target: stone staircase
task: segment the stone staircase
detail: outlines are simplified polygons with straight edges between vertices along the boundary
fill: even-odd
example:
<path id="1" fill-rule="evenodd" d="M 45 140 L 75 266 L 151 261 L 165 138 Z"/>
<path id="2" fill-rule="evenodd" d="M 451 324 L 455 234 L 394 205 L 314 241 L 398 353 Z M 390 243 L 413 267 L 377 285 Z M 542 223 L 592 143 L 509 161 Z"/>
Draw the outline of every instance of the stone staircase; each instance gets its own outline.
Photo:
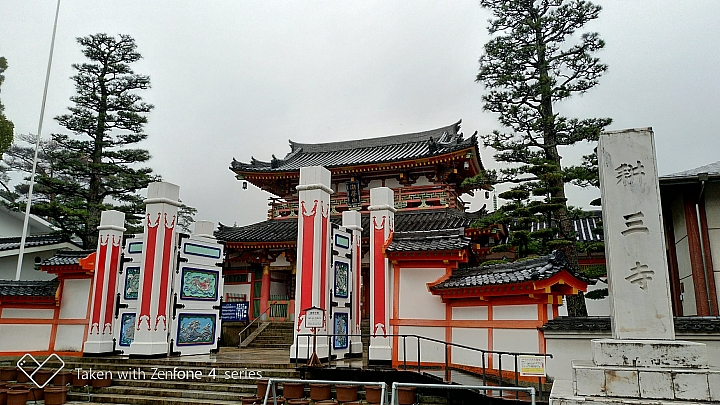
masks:
<path id="1" fill-rule="evenodd" d="M 288 351 L 293 342 L 293 330 L 294 322 L 270 322 L 265 329 L 246 347 L 251 348 L 276 349 L 287 349 Z"/>
<path id="2" fill-rule="evenodd" d="M 80 368 L 84 371 L 103 372 L 111 372 L 113 379 L 112 386 L 104 388 L 74 388 L 68 395 L 68 401 L 90 401 L 95 403 L 146 405 L 167 404 L 171 405 L 212 404 L 238 404 L 241 397 L 252 396 L 256 393 L 256 382 L 258 378 L 299 378 L 300 374 L 288 364 L 276 364 L 244 362 L 202 362 L 184 361 L 180 358 L 176 359 L 79 358 L 66 360 L 65 370 L 76 370 Z M 136 371 L 134 379 L 131 370 L 142 370 L 144 375 Z"/>

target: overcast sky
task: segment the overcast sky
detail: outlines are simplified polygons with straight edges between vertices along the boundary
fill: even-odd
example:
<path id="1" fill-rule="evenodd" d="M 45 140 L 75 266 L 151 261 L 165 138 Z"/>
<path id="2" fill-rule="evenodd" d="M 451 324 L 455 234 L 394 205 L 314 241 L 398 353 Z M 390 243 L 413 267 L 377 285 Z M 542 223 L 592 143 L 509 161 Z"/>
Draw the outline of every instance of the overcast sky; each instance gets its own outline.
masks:
<path id="1" fill-rule="evenodd" d="M 43 136 L 63 130 L 51 118 L 66 112 L 73 89 L 71 64 L 84 61 L 75 37 L 101 32 L 133 35 L 144 58 L 133 66 L 136 72 L 151 76 L 152 89 L 142 93 L 144 100 L 155 105 L 146 128 L 150 138 L 141 145 L 153 155 L 150 166 L 166 180 L 179 185 L 182 201 L 199 209 L 196 218 L 241 225 L 266 219 L 268 194 L 251 186 L 245 191 L 228 168 L 233 158 L 269 160 L 272 154 L 282 157 L 289 152 L 288 139 L 300 142 L 326 142 L 416 132 L 448 125 L 462 118 L 465 136 L 498 128 L 497 117 L 482 111 L 483 86 L 474 82 L 490 15 L 476 0 L 430 1 L 228 1 L 62 0 Z M 600 18 L 586 27 L 601 34 L 608 45 L 598 56 L 610 67 L 597 88 L 558 107 L 562 113 L 577 117 L 610 117 L 615 120 L 610 129 L 654 127 L 660 174 L 669 174 L 720 160 L 717 130 L 720 126 L 720 1 L 605 0 Z M 18 133 L 36 133 L 55 8 L 55 0 L 0 0 L 0 54 L 10 63 L 0 97 Z M 585 205 L 600 192 L 571 192 L 571 205 Z M 566 161 L 573 164 L 590 146 L 564 151 Z M 495 168 L 491 150 L 480 150 L 486 167 Z M 481 198 L 473 199 L 473 210 L 488 202 Z"/>

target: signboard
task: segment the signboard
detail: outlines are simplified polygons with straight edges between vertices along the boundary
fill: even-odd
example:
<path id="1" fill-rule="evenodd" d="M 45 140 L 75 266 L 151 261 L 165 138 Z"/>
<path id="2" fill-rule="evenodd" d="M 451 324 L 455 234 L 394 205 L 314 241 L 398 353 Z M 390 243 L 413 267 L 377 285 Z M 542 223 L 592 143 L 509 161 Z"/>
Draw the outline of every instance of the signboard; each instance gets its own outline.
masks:
<path id="1" fill-rule="evenodd" d="M 322 328 L 324 325 L 324 310 L 322 309 L 313 307 L 306 311 L 305 322 L 305 328 Z"/>
<path id="2" fill-rule="evenodd" d="M 225 302 L 221 304 L 221 320 L 226 321 L 243 321 L 243 322 L 248 320 L 248 302 Z"/>
<path id="3" fill-rule="evenodd" d="M 520 376 L 546 377 L 545 366 L 545 356 L 519 356 L 520 368 Z"/>

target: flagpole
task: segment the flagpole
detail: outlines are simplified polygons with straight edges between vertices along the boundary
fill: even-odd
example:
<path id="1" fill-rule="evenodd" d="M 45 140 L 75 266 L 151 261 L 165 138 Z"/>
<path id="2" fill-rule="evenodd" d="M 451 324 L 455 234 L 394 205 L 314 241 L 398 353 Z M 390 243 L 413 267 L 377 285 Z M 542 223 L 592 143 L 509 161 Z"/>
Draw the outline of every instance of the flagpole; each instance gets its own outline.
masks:
<path id="1" fill-rule="evenodd" d="M 44 88 L 40 116 L 38 126 L 36 143 L 35 147 L 32 171 L 31 175 L 24 219 L 23 228 L 19 249 L 18 259 L 15 280 L 16 281 L 20 280 L 23 261 L 26 238 L 32 200 L 33 190 L 37 164 L 38 152 L 41 138 L 48 88 L 52 62 L 60 4 L 60 0 L 57 0 L 57 4 L 51 41 L 50 51 L 48 61 Z"/>

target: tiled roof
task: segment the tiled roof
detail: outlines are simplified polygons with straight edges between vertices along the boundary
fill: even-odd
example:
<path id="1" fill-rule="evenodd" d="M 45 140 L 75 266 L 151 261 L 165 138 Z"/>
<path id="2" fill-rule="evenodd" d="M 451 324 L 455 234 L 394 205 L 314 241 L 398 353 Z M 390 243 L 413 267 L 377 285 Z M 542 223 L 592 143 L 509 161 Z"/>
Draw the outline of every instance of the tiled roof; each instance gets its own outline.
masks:
<path id="1" fill-rule="evenodd" d="M 0 297 L 54 297 L 58 287 L 59 283 L 58 279 L 55 279 L 47 281 L 18 281 L 0 280 Z"/>
<path id="2" fill-rule="evenodd" d="M 602 242 L 604 239 L 603 232 L 595 233 L 595 230 L 599 227 L 602 220 L 602 212 L 598 210 L 589 212 L 587 217 L 574 220 L 573 223 L 574 229 L 576 233 L 576 240 L 579 242 Z M 532 232 L 547 228 L 547 222 L 539 222 L 537 223 L 532 223 L 530 231 Z M 507 239 L 500 242 L 503 243 L 507 243 Z"/>
<path id="3" fill-rule="evenodd" d="M 468 248 L 471 242 L 470 238 L 465 237 L 463 228 L 456 229 L 425 231 L 401 232 L 395 232 L 392 241 L 385 251 L 391 252 L 401 252 L 436 251 L 463 250 Z"/>
<path id="4" fill-rule="evenodd" d="M 47 246 L 64 242 L 63 237 L 59 235 L 27 235 L 26 240 L 25 247 Z M 5 237 L 0 239 L 0 251 L 19 249 L 21 240 L 21 237 Z"/>
<path id="5" fill-rule="evenodd" d="M 558 317 L 546 323 L 541 329 L 545 331 L 585 331 L 608 332 L 611 330 L 611 324 L 610 317 Z M 706 317 L 691 316 L 687 317 L 674 317 L 675 331 L 683 333 L 720 333 L 720 317 Z"/>
<path id="6" fill-rule="evenodd" d="M 688 181 L 697 182 L 700 175 L 707 175 L 709 179 L 720 180 L 720 161 L 714 163 L 708 164 L 697 168 L 662 176 L 660 176 L 659 180 L 661 184 L 665 184 Z"/>
<path id="7" fill-rule="evenodd" d="M 68 250 L 60 250 L 52 257 L 43 261 L 39 266 L 54 266 L 75 265 L 79 264 L 79 260 L 86 257 L 96 251 L 93 250 L 80 250 L 76 251 Z"/>
<path id="8" fill-rule="evenodd" d="M 398 211 L 395 215 L 395 232 L 427 231 L 463 228 L 467 227 L 476 219 L 486 213 L 482 210 L 471 213 L 464 212 L 454 209 L 441 209 L 418 211 Z M 269 220 L 241 227 L 230 227 L 220 224 L 215 236 L 220 240 L 228 242 L 294 242 L 297 238 L 297 230 L 298 222 L 297 218 Z M 362 215 L 363 237 L 369 237 L 369 215 Z M 332 216 L 331 221 L 339 225 L 341 221 L 340 217 Z"/>
<path id="9" fill-rule="evenodd" d="M 527 282 L 527 281 L 548 279 L 563 270 L 568 270 L 566 256 L 560 251 L 554 251 L 550 255 L 516 262 L 456 270 L 450 278 L 432 287 L 431 290 L 471 287 L 476 287 L 490 285 L 511 284 Z M 574 275 L 584 281 L 590 281 L 582 275 Z"/>
<path id="10" fill-rule="evenodd" d="M 303 167 L 320 165 L 328 168 L 345 166 L 410 160 L 444 154 L 472 147 L 477 147 L 477 139 L 474 135 L 465 140 L 459 131 L 460 121 L 452 125 L 424 132 L 358 140 L 317 144 L 304 144 L 290 141 L 291 152 L 282 159 L 273 158 L 270 162 L 259 161 L 253 158 L 249 164 L 233 160 L 230 169 L 239 172 L 247 172 L 296 171 Z"/>

